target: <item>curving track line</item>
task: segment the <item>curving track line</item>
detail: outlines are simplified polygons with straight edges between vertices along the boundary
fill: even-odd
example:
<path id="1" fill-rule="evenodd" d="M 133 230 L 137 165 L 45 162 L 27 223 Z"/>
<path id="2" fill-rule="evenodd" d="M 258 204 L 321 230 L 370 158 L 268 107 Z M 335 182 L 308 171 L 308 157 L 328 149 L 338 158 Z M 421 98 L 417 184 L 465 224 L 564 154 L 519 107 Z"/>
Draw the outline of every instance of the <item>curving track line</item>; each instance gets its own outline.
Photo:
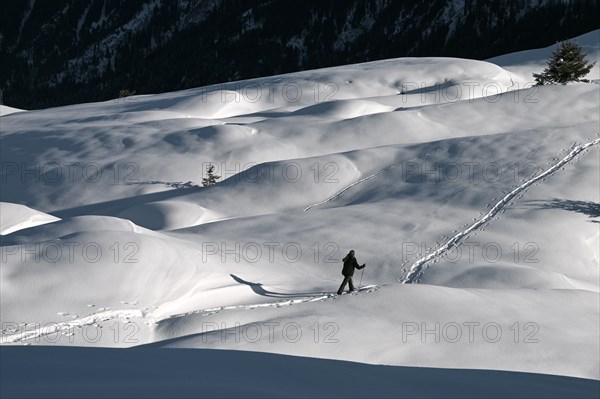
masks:
<path id="1" fill-rule="evenodd" d="M 399 278 L 403 284 L 408 284 L 413 283 L 421 273 L 424 266 L 431 261 L 443 255 L 459 244 L 468 235 L 488 222 L 497 214 L 510 203 L 512 199 L 538 181 L 554 173 L 562 167 L 573 160 L 583 151 L 593 146 L 600 144 L 600 138 L 584 144 L 578 145 L 573 145 L 572 150 L 563 158 L 538 176 L 533 177 L 507 194 L 496 203 L 486 215 L 466 229 L 458 233 L 447 241 L 446 243 L 435 251 L 415 261 L 404 279 Z"/>

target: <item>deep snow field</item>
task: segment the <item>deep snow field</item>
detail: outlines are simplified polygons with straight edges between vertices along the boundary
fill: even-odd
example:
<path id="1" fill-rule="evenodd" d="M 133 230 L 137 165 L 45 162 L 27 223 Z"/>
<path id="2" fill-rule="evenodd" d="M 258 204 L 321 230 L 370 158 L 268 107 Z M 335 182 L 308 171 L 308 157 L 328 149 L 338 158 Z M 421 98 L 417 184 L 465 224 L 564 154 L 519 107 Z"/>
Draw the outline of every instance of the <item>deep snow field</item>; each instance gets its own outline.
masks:
<path id="1" fill-rule="evenodd" d="M 600 367 L 600 71 L 598 63 L 588 77 L 597 82 L 533 87 L 531 73 L 541 71 L 555 46 L 480 61 L 448 58 L 399 58 L 223 84 L 189 90 L 33 111 L 1 107 L 1 189 L 0 193 L 2 366 L 3 394 L 23 394 L 23 384 L 34 384 L 38 362 L 51 356 L 76 380 L 86 373 L 79 361 L 92 352 L 111 370 L 111 356 L 87 349 L 59 351 L 64 346 L 109 347 L 186 348 L 181 369 L 197 353 L 197 367 L 218 363 L 218 352 L 234 360 L 236 351 L 212 352 L 188 349 L 228 349 L 310 357 L 304 368 L 332 372 L 334 386 L 350 373 L 323 365 L 318 359 L 341 360 L 383 366 L 406 366 L 386 381 L 364 380 L 378 386 L 378 395 L 460 395 L 498 395 L 510 386 L 524 395 L 597 396 Z M 266 396 L 309 394 L 301 389 L 283 392 L 276 373 L 259 378 L 258 366 L 246 391 L 232 391 L 236 378 L 212 380 L 222 392 Z M 337 297 L 342 259 L 351 248 L 367 267 L 354 276 L 359 292 Z M 600 30 L 576 38 L 592 60 L 600 59 Z M 538 384 L 536 374 L 477 380 L 479 369 L 555 375 Z M 210 163 L 224 179 L 207 189 L 200 184 Z M 143 368 L 160 367 L 137 352 L 119 351 Z M 292 357 L 271 357 L 272 369 L 294 367 Z M 469 371 L 444 378 L 443 368 Z M 14 370 L 31 370 L 28 379 L 17 379 Z M 363 388 L 329 392 L 346 396 Z M 437 383 L 440 390 L 422 391 L 424 385 Z M 39 345 L 52 346 L 51 352 L 34 352 Z M 367 365 L 345 363 L 347 371 Z"/>

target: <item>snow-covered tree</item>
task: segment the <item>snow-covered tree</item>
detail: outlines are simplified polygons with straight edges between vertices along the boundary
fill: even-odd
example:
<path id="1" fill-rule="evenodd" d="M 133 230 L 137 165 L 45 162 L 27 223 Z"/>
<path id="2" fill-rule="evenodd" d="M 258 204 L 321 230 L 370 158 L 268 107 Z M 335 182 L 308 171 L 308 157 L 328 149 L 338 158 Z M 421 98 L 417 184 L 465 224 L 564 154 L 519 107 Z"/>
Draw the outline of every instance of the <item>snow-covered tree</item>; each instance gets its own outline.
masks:
<path id="1" fill-rule="evenodd" d="M 537 85 L 559 83 L 563 84 L 574 81 L 581 81 L 583 77 L 588 74 L 595 63 L 587 64 L 586 55 L 580 46 L 570 41 L 565 41 L 560 44 L 557 50 L 555 50 L 547 62 L 547 67 L 539 74 L 533 74 Z"/>
<path id="2" fill-rule="evenodd" d="M 214 173 L 214 169 L 215 169 L 214 165 L 210 164 L 209 164 L 206 171 L 207 173 L 207 177 L 202 179 L 202 184 L 205 188 L 206 187 L 216 184 L 217 180 L 222 176 L 216 175 Z"/>

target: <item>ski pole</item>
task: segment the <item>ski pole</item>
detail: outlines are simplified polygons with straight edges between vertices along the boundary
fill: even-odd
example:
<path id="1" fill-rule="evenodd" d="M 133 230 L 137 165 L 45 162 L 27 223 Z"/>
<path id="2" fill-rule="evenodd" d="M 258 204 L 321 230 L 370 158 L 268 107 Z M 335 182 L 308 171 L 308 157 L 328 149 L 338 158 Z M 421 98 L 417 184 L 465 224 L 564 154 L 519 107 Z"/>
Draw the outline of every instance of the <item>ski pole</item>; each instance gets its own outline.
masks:
<path id="1" fill-rule="evenodd" d="M 363 267 L 361 274 L 361 278 L 359 284 L 359 289 L 360 289 L 362 282 L 362 278 L 364 274 L 364 269 Z"/>

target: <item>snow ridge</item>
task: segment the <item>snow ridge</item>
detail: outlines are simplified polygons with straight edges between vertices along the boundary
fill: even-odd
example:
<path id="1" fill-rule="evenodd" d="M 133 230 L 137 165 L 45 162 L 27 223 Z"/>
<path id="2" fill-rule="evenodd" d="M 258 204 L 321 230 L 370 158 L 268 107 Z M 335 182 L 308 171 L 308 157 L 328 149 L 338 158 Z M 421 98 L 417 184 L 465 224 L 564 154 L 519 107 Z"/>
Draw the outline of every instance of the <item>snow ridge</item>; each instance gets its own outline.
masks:
<path id="1" fill-rule="evenodd" d="M 424 266 L 431 261 L 443 255 L 459 244 L 467 236 L 472 232 L 478 229 L 483 225 L 491 221 L 494 216 L 510 203 L 512 199 L 538 181 L 552 174 L 570 162 L 582 152 L 592 146 L 600 144 L 600 138 L 594 140 L 581 145 L 574 144 L 571 151 L 567 155 L 554 165 L 539 175 L 531 178 L 499 200 L 486 215 L 466 229 L 458 233 L 447 241 L 446 243 L 435 251 L 417 260 L 411 267 L 407 275 L 403 280 L 399 278 L 403 284 L 410 284 L 416 281 L 421 273 Z"/>
<path id="2" fill-rule="evenodd" d="M 450 146 L 445 146 L 421 155 L 421 156 L 402 161 L 391 165 L 384 168 L 380 170 L 375 173 L 358 180 L 345 187 L 332 196 L 324 200 L 314 204 L 310 205 L 303 210 L 307 211 L 315 207 L 321 205 L 334 200 L 341 196 L 345 192 L 354 187 L 362 183 L 387 171 L 407 163 L 423 158 L 427 157 L 450 148 Z"/>

